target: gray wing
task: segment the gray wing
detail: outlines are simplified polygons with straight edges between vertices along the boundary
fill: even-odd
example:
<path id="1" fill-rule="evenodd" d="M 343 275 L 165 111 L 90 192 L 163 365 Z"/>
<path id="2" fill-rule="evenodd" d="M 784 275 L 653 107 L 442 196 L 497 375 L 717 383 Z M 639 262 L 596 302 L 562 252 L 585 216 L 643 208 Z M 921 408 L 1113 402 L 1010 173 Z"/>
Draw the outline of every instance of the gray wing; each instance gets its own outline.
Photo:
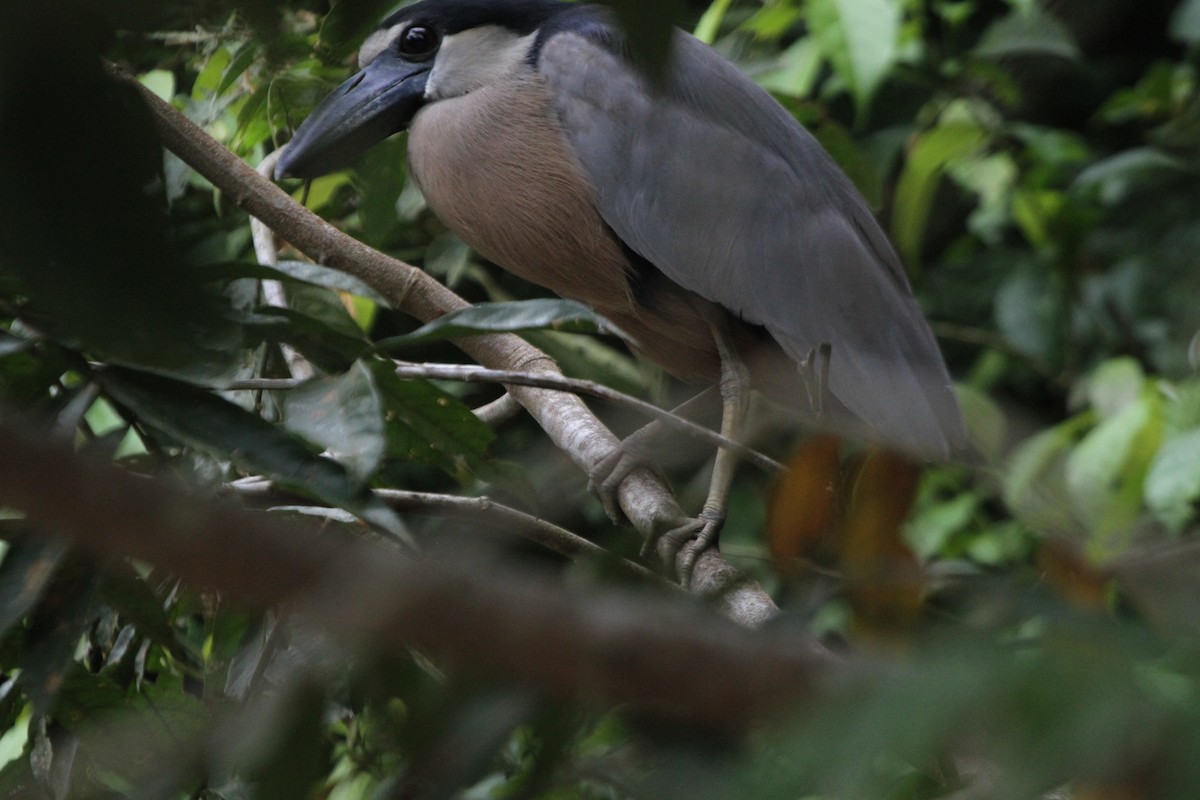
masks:
<path id="1" fill-rule="evenodd" d="M 940 351 L 911 293 L 896 255 L 857 191 L 819 144 L 770 96 L 708 47 L 681 32 L 675 39 L 673 75 L 664 91 L 651 95 L 642 78 L 611 51 L 581 35 L 565 32 L 544 43 L 538 66 L 549 85 L 565 133 L 596 190 L 600 215 L 623 241 L 679 285 L 764 328 L 798 364 L 811 366 L 826 352 L 825 388 L 880 440 L 927 457 L 945 457 L 962 445 L 966 434 Z"/>

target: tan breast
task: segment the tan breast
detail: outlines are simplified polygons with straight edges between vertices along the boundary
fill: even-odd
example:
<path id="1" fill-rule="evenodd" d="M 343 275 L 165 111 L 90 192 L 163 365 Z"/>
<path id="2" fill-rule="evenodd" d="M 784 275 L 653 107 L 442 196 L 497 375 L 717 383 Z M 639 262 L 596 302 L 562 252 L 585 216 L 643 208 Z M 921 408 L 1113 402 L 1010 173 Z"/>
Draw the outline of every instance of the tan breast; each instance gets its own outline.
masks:
<path id="1" fill-rule="evenodd" d="M 639 306 L 630 285 L 631 266 L 596 210 L 590 190 L 558 124 L 541 80 L 534 74 L 519 73 L 465 95 L 435 102 L 418 112 L 409 131 L 409 168 L 435 214 L 477 252 L 514 274 L 566 297 L 587 303 L 636 339 L 645 355 L 679 378 L 710 379 L 718 374 L 718 361 L 709 330 L 694 310 L 686 291 L 671 284 L 666 291 L 656 291 L 649 308 Z"/>

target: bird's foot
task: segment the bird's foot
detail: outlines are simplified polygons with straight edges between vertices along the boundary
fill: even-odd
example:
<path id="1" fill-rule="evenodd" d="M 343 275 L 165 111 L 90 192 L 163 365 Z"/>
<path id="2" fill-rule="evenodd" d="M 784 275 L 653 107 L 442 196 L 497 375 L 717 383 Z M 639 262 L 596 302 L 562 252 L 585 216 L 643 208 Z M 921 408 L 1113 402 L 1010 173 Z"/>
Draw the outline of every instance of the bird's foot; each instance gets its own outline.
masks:
<path id="1" fill-rule="evenodd" d="M 668 530 L 656 542 L 646 542 L 643 553 L 653 546 L 665 564 L 675 566 L 675 576 L 685 589 L 690 583 L 695 564 L 700 555 L 716 543 L 718 535 L 725 521 L 725 510 L 717 507 L 706 505 L 697 517 L 683 519 L 679 525 Z"/>
<path id="2" fill-rule="evenodd" d="M 657 468 L 635 433 L 623 441 L 611 452 L 603 458 L 589 471 L 588 490 L 596 495 L 613 524 L 620 524 L 624 518 L 619 502 L 619 490 L 622 483 L 629 474 L 636 469 L 644 467 L 657 472 Z"/>

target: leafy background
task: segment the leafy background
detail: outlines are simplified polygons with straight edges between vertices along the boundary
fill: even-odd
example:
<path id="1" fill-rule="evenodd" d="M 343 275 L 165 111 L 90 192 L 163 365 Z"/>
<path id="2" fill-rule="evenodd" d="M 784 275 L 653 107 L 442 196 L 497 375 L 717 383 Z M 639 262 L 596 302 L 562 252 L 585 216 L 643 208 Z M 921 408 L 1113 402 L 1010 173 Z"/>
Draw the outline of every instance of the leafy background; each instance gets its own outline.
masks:
<path id="1" fill-rule="evenodd" d="M 652 64 L 670 22 L 694 31 L 741 65 L 816 134 L 862 190 L 890 232 L 947 356 L 984 464 L 912 470 L 884 456 L 840 457 L 828 439 L 763 443 L 793 468 L 781 481 L 743 469 L 721 549 L 774 593 L 782 608 L 775 630 L 805 630 L 873 665 L 807 694 L 802 707 L 742 734 L 674 728 L 638 714 L 461 675 L 416 650 L 406 659 L 340 651 L 322 634 L 288 617 L 250 611 L 142 562 L 99 562 L 29 526 L 19 509 L 1 510 L 0 793 L 14 797 L 961 797 L 1194 798 L 1200 790 L 1200 703 L 1195 530 L 1200 499 L 1200 175 L 1200 3 L 1195 0 L 801 0 L 635 3 L 616 4 Z M 635 535 L 610 525 L 576 470 L 523 418 L 492 429 L 469 412 L 499 392 L 476 384 L 399 380 L 374 344 L 416 329 L 364 286 L 286 253 L 274 269 L 255 264 L 246 217 L 202 177 L 162 150 L 137 96 L 102 76 L 99 56 L 113 59 L 252 165 L 259 162 L 347 72 L 355 46 L 391 3 L 80 0 L 0 8 L 0 396 L 5 420 L 39 420 L 57 438 L 137 473 L 183 480 L 198 494 L 234 498 L 306 527 L 452 552 L 477 546 L 481 527 L 434 514 L 401 513 L 369 490 L 387 487 L 499 499 L 589 537 L 617 555 L 636 555 Z M 543 294 L 483 262 L 433 218 L 404 174 L 402 136 L 374 149 L 358 167 L 288 190 L 359 239 L 422 267 L 473 301 L 509 302 Z M 683 392 L 609 338 L 544 329 L 526 334 L 575 374 L 666 404 Z M 605 558 L 571 566 L 531 545 L 505 540 L 506 559 L 577 582 L 620 586 Z M 701 451 L 673 441 L 663 461 L 687 508 L 699 507 L 706 482 Z M 238 388 L 248 379 L 289 377 L 287 352 L 299 353 L 317 372 L 292 389 Z M 409 360 L 462 360 L 445 342 L 409 342 L 387 352 Z M 289 308 L 265 304 L 261 281 L 282 281 Z M 252 494 L 253 476 L 270 478 L 277 495 Z M 619 431 L 639 422 L 599 408 Z M 813 487 L 842 486 L 834 501 Z"/>

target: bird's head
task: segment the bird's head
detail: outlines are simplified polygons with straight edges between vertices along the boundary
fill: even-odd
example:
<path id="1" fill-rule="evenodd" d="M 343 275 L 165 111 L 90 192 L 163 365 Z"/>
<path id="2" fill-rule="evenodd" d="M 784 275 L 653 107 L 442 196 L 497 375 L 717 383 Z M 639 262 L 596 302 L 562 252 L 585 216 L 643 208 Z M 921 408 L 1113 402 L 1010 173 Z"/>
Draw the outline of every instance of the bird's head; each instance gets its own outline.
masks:
<path id="1" fill-rule="evenodd" d="M 549 19 L 577 7 L 555 0 L 422 0 L 391 15 L 364 41 L 359 53 L 360 71 L 329 95 L 302 124 L 280 158 L 276 171 L 277 177 L 315 177 L 349 165 L 373 145 L 408 127 L 423 105 L 477 90 L 529 58 L 539 31 Z"/>

